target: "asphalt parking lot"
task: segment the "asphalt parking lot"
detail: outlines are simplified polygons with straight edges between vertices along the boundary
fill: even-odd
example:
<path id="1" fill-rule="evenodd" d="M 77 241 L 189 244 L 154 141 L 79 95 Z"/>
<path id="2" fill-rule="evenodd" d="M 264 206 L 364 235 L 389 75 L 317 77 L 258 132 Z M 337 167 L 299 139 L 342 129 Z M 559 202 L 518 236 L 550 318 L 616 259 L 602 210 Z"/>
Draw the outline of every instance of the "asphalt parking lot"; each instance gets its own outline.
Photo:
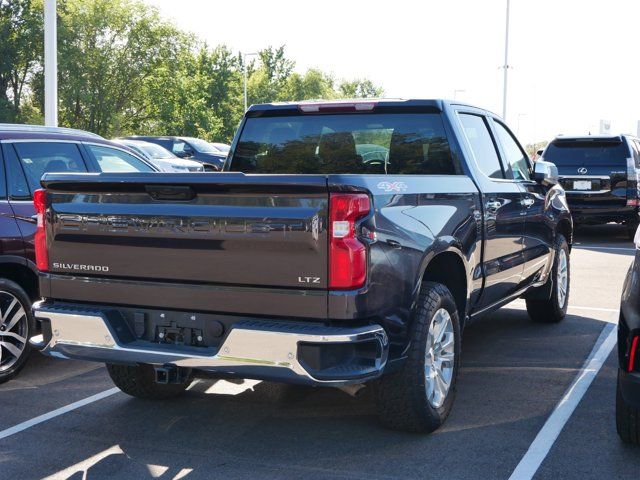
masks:
<path id="1" fill-rule="evenodd" d="M 86 479 L 321 478 L 370 478 L 506 479 L 511 478 L 562 479 L 637 479 L 640 471 L 640 450 L 622 444 L 615 433 L 614 406 L 616 363 L 612 351 L 588 388 L 565 425 L 556 411 L 576 396 L 564 395 L 577 377 L 586 374 L 582 367 L 593 351 L 606 352 L 606 340 L 617 319 L 621 286 L 634 250 L 621 228 L 610 226 L 579 230 L 573 251 L 570 314 L 558 325 L 536 325 L 528 319 L 523 302 L 514 303 L 469 327 L 463 340 L 463 362 L 455 406 L 444 428 L 429 437 L 388 431 L 377 425 L 374 406 L 369 391 L 355 398 L 337 390 L 280 388 L 255 382 L 199 381 L 182 398 L 159 403 L 136 400 L 112 390 L 113 386 L 102 366 L 33 356 L 20 378 L 0 386 L 0 479 L 62 478 Z M 60 415 L 57 409 L 103 392 L 102 398 Z M 545 433 L 563 428 L 555 441 Z M 24 423 L 44 414 L 38 424 Z M 539 453 L 545 441 L 550 450 Z"/>

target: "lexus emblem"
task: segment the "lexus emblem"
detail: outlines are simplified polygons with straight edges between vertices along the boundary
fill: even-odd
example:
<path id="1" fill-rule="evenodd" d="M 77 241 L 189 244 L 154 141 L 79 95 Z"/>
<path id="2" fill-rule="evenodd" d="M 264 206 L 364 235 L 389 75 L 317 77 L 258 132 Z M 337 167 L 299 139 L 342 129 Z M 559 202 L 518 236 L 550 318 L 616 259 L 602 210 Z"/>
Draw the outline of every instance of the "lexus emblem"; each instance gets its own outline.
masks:
<path id="1" fill-rule="evenodd" d="M 583 167 L 581 167 L 577 169 L 577 171 L 578 173 L 584 175 L 588 172 L 587 168 Z"/>

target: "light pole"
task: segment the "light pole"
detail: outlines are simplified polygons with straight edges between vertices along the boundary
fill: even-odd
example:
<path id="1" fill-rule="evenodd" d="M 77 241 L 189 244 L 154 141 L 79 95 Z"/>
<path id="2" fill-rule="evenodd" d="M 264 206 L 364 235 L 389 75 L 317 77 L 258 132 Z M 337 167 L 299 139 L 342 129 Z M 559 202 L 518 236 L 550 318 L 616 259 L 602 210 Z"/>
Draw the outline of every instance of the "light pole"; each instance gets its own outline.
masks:
<path id="1" fill-rule="evenodd" d="M 247 68 L 247 57 L 252 56 L 254 56 L 259 55 L 255 52 L 251 52 L 253 53 L 244 53 L 243 55 L 244 77 L 244 111 L 246 112 L 248 107 L 247 88 L 248 79 Z"/>
<path id="2" fill-rule="evenodd" d="M 504 64 L 502 68 L 504 69 L 503 92 L 503 110 L 502 117 L 506 122 L 507 108 L 507 94 L 508 72 L 509 67 L 508 62 L 509 31 L 510 9 L 510 0 L 507 0 L 506 5 L 506 18 L 505 41 Z"/>
<path id="3" fill-rule="evenodd" d="M 44 43 L 45 57 L 44 66 L 45 88 L 45 125 L 57 127 L 58 123 L 57 77 L 57 39 L 56 0 L 45 0 L 44 17 Z"/>

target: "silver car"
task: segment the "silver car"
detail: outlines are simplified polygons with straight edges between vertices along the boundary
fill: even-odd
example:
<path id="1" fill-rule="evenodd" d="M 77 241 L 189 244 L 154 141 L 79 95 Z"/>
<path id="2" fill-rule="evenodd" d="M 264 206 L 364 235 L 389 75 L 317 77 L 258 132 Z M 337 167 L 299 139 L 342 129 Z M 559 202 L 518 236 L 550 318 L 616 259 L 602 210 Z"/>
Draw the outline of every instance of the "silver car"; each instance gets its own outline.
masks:
<path id="1" fill-rule="evenodd" d="M 204 166 L 199 162 L 180 158 L 161 146 L 153 143 L 139 140 L 122 139 L 117 138 L 112 140 L 126 146 L 133 150 L 162 171 L 165 172 L 204 172 Z"/>

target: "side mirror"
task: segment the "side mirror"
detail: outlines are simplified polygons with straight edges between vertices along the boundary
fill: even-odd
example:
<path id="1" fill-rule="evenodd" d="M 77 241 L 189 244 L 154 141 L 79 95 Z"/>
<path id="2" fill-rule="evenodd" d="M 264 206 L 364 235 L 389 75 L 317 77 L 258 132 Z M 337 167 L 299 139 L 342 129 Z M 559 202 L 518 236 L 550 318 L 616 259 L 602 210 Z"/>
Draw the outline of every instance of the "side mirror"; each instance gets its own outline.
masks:
<path id="1" fill-rule="evenodd" d="M 559 178 L 558 169 L 554 163 L 548 162 L 543 160 L 539 160 L 534 163 L 533 170 L 533 179 L 537 182 L 544 185 L 551 186 L 558 184 Z"/>

